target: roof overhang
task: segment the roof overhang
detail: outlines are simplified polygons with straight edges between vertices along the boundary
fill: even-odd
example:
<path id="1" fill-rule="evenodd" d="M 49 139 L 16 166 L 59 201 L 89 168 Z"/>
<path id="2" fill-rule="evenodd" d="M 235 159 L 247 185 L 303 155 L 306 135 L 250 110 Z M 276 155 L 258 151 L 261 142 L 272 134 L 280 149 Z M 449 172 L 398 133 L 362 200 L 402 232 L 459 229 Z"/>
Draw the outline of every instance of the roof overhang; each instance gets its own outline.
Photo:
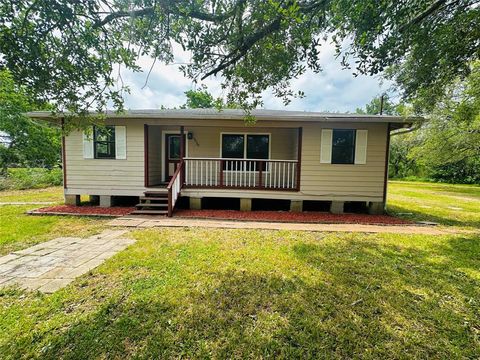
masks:
<path id="1" fill-rule="evenodd" d="M 416 122 L 423 121 L 422 117 L 407 117 L 384 115 L 370 115 L 347 113 L 343 114 L 339 113 L 327 113 L 275 110 L 256 109 L 251 111 L 251 113 L 257 121 L 264 121 L 325 122 L 354 122 L 377 123 L 388 123 L 392 124 L 392 130 L 405 127 L 409 127 Z M 166 109 L 164 110 L 129 110 L 121 112 L 107 111 L 104 113 L 92 113 L 91 116 L 100 116 L 106 119 L 130 119 L 134 120 L 151 119 L 172 119 L 207 120 L 244 120 L 246 115 L 245 111 L 238 109 L 225 109 L 221 110 L 213 109 L 178 109 L 170 110 Z M 49 111 L 36 111 L 25 114 L 31 118 L 57 121 L 73 115 L 68 113 L 53 113 Z"/>

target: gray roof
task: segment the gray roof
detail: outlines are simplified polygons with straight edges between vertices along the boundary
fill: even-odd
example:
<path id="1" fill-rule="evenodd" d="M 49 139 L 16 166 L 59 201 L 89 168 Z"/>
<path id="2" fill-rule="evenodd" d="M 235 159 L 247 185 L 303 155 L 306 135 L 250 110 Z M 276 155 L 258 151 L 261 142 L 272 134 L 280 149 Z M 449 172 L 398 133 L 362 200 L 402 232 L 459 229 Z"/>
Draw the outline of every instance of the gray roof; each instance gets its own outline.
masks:
<path id="1" fill-rule="evenodd" d="M 250 112 L 257 120 L 299 121 L 325 122 L 332 121 L 351 121 L 374 122 L 385 123 L 389 122 L 394 123 L 409 123 L 422 119 L 418 118 L 383 115 L 368 115 L 349 113 L 329 113 L 277 110 L 255 109 Z M 214 109 L 144 109 L 140 110 L 129 110 L 119 113 L 112 111 L 108 111 L 104 114 L 106 118 L 157 119 L 196 119 L 203 120 L 207 119 L 230 120 L 241 120 L 245 118 L 245 114 L 244 110 L 238 109 L 224 109 L 220 110 Z M 60 113 L 54 114 L 48 111 L 37 111 L 27 113 L 27 116 L 36 119 L 58 119 L 67 114 Z"/>

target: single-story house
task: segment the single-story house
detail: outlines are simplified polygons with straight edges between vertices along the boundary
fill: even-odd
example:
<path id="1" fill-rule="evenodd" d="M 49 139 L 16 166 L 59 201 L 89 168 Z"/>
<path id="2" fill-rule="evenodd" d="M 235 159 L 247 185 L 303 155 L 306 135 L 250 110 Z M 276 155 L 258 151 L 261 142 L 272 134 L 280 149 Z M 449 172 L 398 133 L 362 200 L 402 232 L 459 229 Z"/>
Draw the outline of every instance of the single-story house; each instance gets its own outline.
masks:
<path id="1" fill-rule="evenodd" d="M 256 120 L 254 125 L 246 124 L 243 110 L 182 109 L 178 110 L 132 110 L 121 113 L 107 112 L 104 126 L 94 126 L 91 130 L 70 132 L 63 139 L 63 152 L 65 200 L 67 204 L 79 204 L 81 194 L 98 199 L 101 206 L 110 206 L 116 197 L 130 196 L 139 197 L 137 212 L 145 214 L 167 214 L 171 216 L 180 197 L 188 198 L 190 208 L 200 209 L 204 199 L 219 198 L 237 199 L 240 210 L 251 210 L 252 200 L 264 199 L 289 201 L 291 211 L 302 211 L 305 202 L 326 202 L 331 212 L 342 213 L 346 202 L 361 202 L 367 205 L 371 213 L 382 213 L 385 208 L 388 172 L 389 142 L 391 131 L 411 126 L 412 120 L 397 116 L 258 110 L 251 112 Z M 33 112 L 28 115 L 33 118 L 62 121 L 61 115 L 54 116 L 49 112 Z"/>

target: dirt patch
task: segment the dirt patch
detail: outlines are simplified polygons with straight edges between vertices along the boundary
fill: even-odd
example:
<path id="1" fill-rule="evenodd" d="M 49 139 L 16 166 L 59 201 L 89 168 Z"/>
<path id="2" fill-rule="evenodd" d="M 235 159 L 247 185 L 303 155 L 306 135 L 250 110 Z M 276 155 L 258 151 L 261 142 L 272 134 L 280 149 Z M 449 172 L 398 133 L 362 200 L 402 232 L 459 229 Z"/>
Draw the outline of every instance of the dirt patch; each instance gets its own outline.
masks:
<path id="1" fill-rule="evenodd" d="M 129 214 L 136 208 L 132 207 L 109 207 L 87 206 L 59 205 L 58 206 L 46 207 L 37 209 L 30 212 L 31 214 L 54 215 L 73 215 L 96 216 L 111 216 L 113 217 L 124 216 Z"/>
<path id="2" fill-rule="evenodd" d="M 408 220 L 402 219 L 387 215 L 350 214 L 334 214 L 322 212 L 297 212 L 275 211 L 251 211 L 251 212 L 232 210 L 176 210 L 173 217 L 180 218 L 215 219 L 224 220 L 243 220 L 277 222 L 315 223 L 346 224 L 370 224 L 393 225 L 407 225 L 414 223 Z"/>

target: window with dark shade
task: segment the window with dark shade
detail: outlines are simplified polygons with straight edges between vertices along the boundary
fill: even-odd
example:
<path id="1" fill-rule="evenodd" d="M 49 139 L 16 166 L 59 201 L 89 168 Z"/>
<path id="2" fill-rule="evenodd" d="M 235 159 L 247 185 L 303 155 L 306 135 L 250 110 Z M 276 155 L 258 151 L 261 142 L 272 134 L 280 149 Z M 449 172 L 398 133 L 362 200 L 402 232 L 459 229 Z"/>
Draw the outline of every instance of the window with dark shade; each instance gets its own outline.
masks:
<path id="1" fill-rule="evenodd" d="M 99 127 L 95 126 L 93 131 L 94 153 L 96 159 L 115 159 L 115 127 L 111 126 Z"/>
<path id="2" fill-rule="evenodd" d="M 354 164 L 355 152 L 355 144 L 356 130 L 334 129 L 332 139 L 332 164 Z"/>
<path id="3" fill-rule="evenodd" d="M 228 134 L 222 134 L 222 158 L 244 158 L 244 135 Z"/>
<path id="4" fill-rule="evenodd" d="M 270 155 L 269 152 L 270 136 L 266 134 L 222 134 L 222 158 L 254 159 L 269 159 Z M 245 164 L 242 163 L 234 165 L 239 166 L 243 169 L 245 165 L 249 171 L 258 170 L 260 165 L 257 163 L 249 162 Z M 234 166 L 227 161 L 225 164 L 231 164 L 229 165 L 224 165 L 224 169 L 230 170 L 229 167 Z M 263 165 L 263 170 L 267 169 L 265 162 Z"/>
<path id="5" fill-rule="evenodd" d="M 246 159 L 269 159 L 269 135 L 247 135 L 247 154 Z"/>
<path id="6" fill-rule="evenodd" d="M 180 146 L 181 140 L 180 136 L 170 136 L 169 141 L 169 159 L 180 159 Z"/>

